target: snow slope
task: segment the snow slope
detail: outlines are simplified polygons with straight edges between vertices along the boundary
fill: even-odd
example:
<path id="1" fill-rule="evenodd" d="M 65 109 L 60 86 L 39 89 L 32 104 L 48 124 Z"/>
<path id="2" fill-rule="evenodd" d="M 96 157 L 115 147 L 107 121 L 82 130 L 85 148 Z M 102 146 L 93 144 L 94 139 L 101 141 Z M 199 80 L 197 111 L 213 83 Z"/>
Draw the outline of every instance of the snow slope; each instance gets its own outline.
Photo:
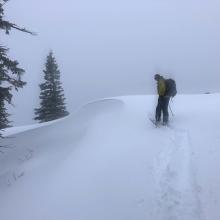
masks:
<path id="1" fill-rule="evenodd" d="M 147 118 L 153 116 L 156 100 L 156 96 L 135 96 L 106 99 L 87 104 L 75 114 L 64 119 L 41 126 L 37 125 L 26 127 L 9 129 L 4 132 L 7 138 L 1 141 L 4 148 L 0 148 L 3 152 L 0 156 L 0 219 L 7 220 L 120 220 L 219 220 L 220 198 L 220 178 L 218 172 L 220 153 L 220 120 L 218 114 L 220 103 L 220 93 L 211 95 L 189 95 L 177 96 L 171 106 L 175 114 L 171 119 L 170 127 L 156 128 Z"/>

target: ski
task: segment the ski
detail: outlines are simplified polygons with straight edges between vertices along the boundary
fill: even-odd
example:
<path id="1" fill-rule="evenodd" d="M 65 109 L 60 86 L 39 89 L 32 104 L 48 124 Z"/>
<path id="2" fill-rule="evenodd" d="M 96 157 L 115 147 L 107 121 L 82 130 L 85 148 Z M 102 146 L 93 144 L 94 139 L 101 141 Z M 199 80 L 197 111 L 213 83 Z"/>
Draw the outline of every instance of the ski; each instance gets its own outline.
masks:
<path id="1" fill-rule="evenodd" d="M 153 119 L 151 118 L 148 119 L 154 124 L 154 126 L 158 128 L 159 127 L 161 126 Z"/>
<path id="2" fill-rule="evenodd" d="M 149 119 L 151 122 L 156 128 L 165 127 L 172 129 L 173 129 L 172 125 L 171 127 L 169 123 L 165 124 L 165 125 L 160 122 L 156 122 L 154 119 L 150 118 Z"/>

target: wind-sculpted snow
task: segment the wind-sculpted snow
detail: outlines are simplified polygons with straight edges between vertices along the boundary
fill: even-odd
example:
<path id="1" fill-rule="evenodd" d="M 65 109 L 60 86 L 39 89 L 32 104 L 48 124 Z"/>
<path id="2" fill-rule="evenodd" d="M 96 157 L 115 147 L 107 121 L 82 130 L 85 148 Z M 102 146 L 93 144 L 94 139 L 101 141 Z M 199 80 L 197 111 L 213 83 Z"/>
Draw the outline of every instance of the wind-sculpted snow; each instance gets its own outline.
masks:
<path id="1" fill-rule="evenodd" d="M 218 220 L 220 205 L 220 179 L 219 174 L 220 142 L 220 121 L 217 117 L 220 104 L 220 95 L 183 96 L 177 96 L 171 104 L 175 116 L 171 118 L 170 126 L 157 128 L 148 119 L 149 115 L 153 117 L 157 98 L 153 96 L 144 96 L 122 97 L 100 100 L 89 103 L 68 117 L 57 121 L 44 124 L 6 130 L 7 138 L 1 141 L 1 145 L 6 147 L 0 149 L 4 153 L 0 153 L 0 219 L 9 220 L 100 220 L 147 220 Z"/>
<path id="2" fill-rule="evenodd" d="M 0 154 L 0 185 L 10 185 L 22 176 L 24 175 L 24 171 L 18 171 L 21 165 L 31 159 L 36 152 L 40 152 L 40 157 L 46 153 L 51 154 L 49 147 L 54 149 L 52 151 L 53 155 L 46 155 L 54 157 L 54 152 L 56 155 L 58 160 L 62 160 L 61 154 L 66 154 L 67 146 L 71 145 L 79 140 L 86 134 L 86 130 L 89 124 L 93 120 L 99 115 L 114 111 L 120 110 L 123 106 L 123 102 L 116 99 L 107 99 L 93 102 L 86 105 L 78 112 L 68 117 L 51 122 L 26 126 L 5 129 L 4 135 L 7 139 L 2 139 L 1 144 L 6 147 L 2 147 L 2 154 Z M 61 149 L 61 145 L 65 146 L 65 149 Z M 42 163 L 42 158 L 40 158 L 40 163 Z"/>

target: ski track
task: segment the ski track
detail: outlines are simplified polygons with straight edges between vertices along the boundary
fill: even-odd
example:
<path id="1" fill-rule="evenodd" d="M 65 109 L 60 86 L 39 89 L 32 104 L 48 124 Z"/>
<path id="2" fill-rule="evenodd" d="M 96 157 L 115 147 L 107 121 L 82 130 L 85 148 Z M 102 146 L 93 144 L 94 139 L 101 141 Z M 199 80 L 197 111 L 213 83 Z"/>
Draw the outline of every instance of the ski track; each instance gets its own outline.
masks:
<path id="1" fill-rule="evenodd" d="M 156 211 L 159 215 L 161 217 L 160 220 L 204 220 L 203 214 L 199 197 L 192 162 L 192 151 L 191 146 L 189 140 L 189 136 L 187 131 L 183 131 L 171 128 L 166 128 L 170 136 L 170 140 L 169 144 L 165 145 L 163 150 L 159 154 L 155 161 L 155 172 L 156 190 L 156 194 L 157 206 Z"/>

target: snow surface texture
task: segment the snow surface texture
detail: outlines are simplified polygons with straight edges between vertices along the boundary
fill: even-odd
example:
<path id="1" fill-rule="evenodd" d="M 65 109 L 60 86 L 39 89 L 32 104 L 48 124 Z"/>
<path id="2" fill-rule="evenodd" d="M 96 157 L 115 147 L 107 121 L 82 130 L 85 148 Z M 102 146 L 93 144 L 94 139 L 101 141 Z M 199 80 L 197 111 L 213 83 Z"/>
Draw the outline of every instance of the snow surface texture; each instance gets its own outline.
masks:
<path id="1" fill-rule="evenodd" d="M 106 99 L 87 104 L 78 112 L 64 119 L 49 123 L 18 128 L 6 129 L 5 134 L 6 138 L 0 144 L 7 147 L 1 148 L 0 161 L 0 219 L 7 220 L 138 220 L 219 220 L 220 198 L 220 177 L 218 172 L 220 153 L 220 120 L 218 116 L 220 101 L 220 94 L 211 95 L 191 95 L 177 96 L 171 104 L 175 117 L 170 116 L 171 121 L 169 127 L 156 128 L 147 118 L 154 116 L 154 111 L 157 100 L 155 96 L 143 96 L 121 97 L 113 99 Z"/>

